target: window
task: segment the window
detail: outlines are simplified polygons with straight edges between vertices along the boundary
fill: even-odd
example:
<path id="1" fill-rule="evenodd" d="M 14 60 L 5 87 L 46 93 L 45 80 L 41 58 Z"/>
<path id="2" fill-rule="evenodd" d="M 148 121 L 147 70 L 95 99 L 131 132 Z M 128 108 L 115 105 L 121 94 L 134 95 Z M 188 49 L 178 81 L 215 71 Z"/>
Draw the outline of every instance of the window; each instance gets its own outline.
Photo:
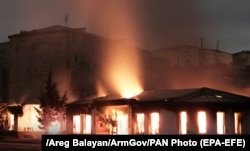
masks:
<path id="1" fill-rule="evenodd" d="M 138 113 L 140 114 L 136 114 L 137 120 L 136 129 L 136 133 L 141 134 L 145 133 L 144 132 L 144 114 L 142 113 Z"/>
<path id="2" fill-rule="evenodd" d="M 150 114 L 151 120 L 151 134 L 158 134 L 159 132 L 159 113 L 155 112 L 154 112 Z"/>
<path id="3" fill-rule="evenodd" d="M 83 129 L 83 133 L 86 134 L 91 134 L 91 122 L 92 124 L 91 119 L 91 115 L 85 115 L 85 125 L 84 123 L 85 127 Z"/>
<path id="4" fill-rule="evenodd" d="M 242 134 L 242 113 L 238 112 L 236 112 L 235 114 L 234 112 L 235 126 L 235 134 Z"/>
<path id="5" fill-rule="evenodd" d="M 9 130 L 14 130 L 14 123 L 15 125 L 14 119 L 14 115 L 12 114 L 10 114 L 10 124 L 9 122 L 10 127 Z"/>
<path id="6" fill-rule="evenodd" d="M 73 133 L 76 134 L 91 134 L 91 115 L 85 114 L 82 114 L 78 115 L 74 115 L 73 118 Z"/>
<path id="7" fill-rule="evenodd" d="M 96 120 L 97 124 L 95 125 L 96 127 L 96 133 L 99 134 L 128 134 L 129 132 L 129 109 L 127 105 L 123 105 L 119 106 L 109 106 L 97 108 L 97 116 Z"/>
<path id="8" fill-rule="evenodd" d="M 80 115 L 74 115 L 73 118 L 73 133 L 76 134 L 80 134 L 81 130 L 80 131 L 81 127 L 80 129 L 81 124 L 79 123 L 81 123 L 80 119 Z"/>
<path id="9" fill-rule="evenodd" d="M 179 113 L 179 134 L 187 134 L 187 113 L 184 111 L 183 111 Z"/>
<path id="10" fill-rule="evenodd" d="M 207 129 L 206 128 L 206 112 L 204 111 L 199 111 L 198 114 L 198 125 L 199 133 L 202 134 L 206 133 Z"/>
<path id="11" fill-rule="evenodd" d="M 217 116 L 216 114 L 217 118 L 217 134 L 225 134 L 225 113 L 223 112 L 217 112 Z"/>
<path id="12" fill-rule="evenodd" d="M 122 135 L 127 134 L 128 134 L 128 115 L 117 115 L 117 134 L 124 134 Z"/>

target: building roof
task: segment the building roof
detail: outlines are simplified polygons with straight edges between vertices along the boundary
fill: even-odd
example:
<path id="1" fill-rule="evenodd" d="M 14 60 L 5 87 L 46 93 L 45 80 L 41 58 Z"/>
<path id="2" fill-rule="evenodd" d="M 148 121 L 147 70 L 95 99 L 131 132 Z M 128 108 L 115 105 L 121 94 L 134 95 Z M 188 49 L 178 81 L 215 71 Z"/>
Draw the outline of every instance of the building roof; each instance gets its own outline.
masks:
<path id="1" fill-rule="evenodd" d="M 72 102 L 68 103 L 68 105 L 86 105 L 92 103 L 93 101 L 94 100 L 99 97 L 96 96 L 94 95 L 92 96 L 91 96 L 77 100 Z"/>
<path id="2" fill-rule="evenodd" d="M 239 52 L 233 53 L 233 55 L 235 55 L 246 54 L 250 54 L 250 50 L 245 50 L 247 51 L 244 50 Z"/>
<path id="3" fill-rule="evenodd" d="M 202 48 L 192 45 L 177 45 L 179 46 L 167 47 L 166 47 L 154 50 L 153 52 L 172 51 L 179 51 L 185 49 L 198 51 L 211 52 L 221 53 L 230 54 L 231 56 L 231 53 L 225 52 L 221 50 L 213 49 L 206 48 Z"/>
<path id="4" fill-rule="evenodd" d="M 77 32 L 75 33 L 81 32 L 85 32 L 86 30 L 86 28 L 71 28 L 64 26 L 59 25 L 56 25 L 52 26 L 39 29 L 36 29 L 29 31 L 24 30 L 17 34 L 11 35 L 7 37 L 10 39 L 15 37 L 26 36 L 36 35 L 43 34 L 49 34 L 61 32 L 66 32 L 67 30 L 71 32 Z"/>
<path id="5" fill-rule="evenodd" d="M 110 95 L 108 95 L 100 97 L 99 97 L 95 95 L 80 99 L 70 103 L 67 104 L 71 106 L 80 105 L 87 105 L 91 104 L 95 102 L 105 102 L 112 101 L 112 103 L 115 99 L 116 101 L 119 100 L 128 100 L 124 98 L 123 98 L 118 95 L 114 94 Z"/>
<path id="6" fill-rule="evenodd" d="M 231 93 L 219 90 L 204 87 L 202 88 L 182 89 L 169 90 L 149 91 L 142 92 L 142 93 L 134 97 L 135 98 L 139 101 L 163 101 L 182 102 L 228 102 L 232 103 L 249 102 L 250 104 L 250 99 L 249 97 Z"/>
<path id="7" fill-rule="evenodd" d="M 159 90 L 149 91 L 145 91 L 141 93 L 140 94 L 133 97 L 134 98 L 139 101 L 155 101 L 164 100 L 180 97 L 184 95 L 186 95 L 194 92 L 198 90 L 199 89 L 196 88 L 192 89 L 173 89 Z"/>
<path id="8" fill-rule="evenodd" d="M 211 103 L 238 104 L 245 103 L 249 104 L 250 103 L 250 99 L 249 97 L 231 93 L 219 90 L 204 87 L 202 88 L 180 89 L 155 90 L 151 91 L 145 91 L 133 97 L 128 99 L 119 97 L 120 96 L 114 95 L 115 96 L 110 95 L 103 97 L 97 97 L 91 100 L 87 99 L 77 100 L 79 101 L 72 102 L 72 104 L 83 104 L 83 102 L 88 102 L 88 103 L 92 102 L 99 103 L 115 101 L 123 101 L 123 103 L 126 99 L 129 103 L 131 100 L 136 103 L 149 102 L 156 102 L 177 103 Z"/>

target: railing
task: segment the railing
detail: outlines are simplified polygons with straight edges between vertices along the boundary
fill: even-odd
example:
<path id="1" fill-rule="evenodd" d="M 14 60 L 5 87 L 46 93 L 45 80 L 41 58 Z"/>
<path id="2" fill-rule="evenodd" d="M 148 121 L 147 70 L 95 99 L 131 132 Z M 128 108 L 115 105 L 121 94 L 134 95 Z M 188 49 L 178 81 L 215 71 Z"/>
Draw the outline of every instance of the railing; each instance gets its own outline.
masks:
<path id="1" fill-rule="evenodd" d="M 24 131 L 33 131 L 33 127 L 24 127 Z"/>

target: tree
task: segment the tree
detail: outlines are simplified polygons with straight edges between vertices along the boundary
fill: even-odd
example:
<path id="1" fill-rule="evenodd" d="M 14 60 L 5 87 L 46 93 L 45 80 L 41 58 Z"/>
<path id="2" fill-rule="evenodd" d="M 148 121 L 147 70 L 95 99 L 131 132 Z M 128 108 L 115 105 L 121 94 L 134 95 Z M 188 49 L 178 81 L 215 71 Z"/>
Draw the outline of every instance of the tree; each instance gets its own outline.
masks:
<path id="1" fill-rule="evenodd" d="M 7 107 L 8 107 L 7 103 L 4 103 L 0 98 L 0 130 L 7 130 L 8 129 L 8 125 L 7 112 Z"/>
<path id="2" fill-rule="evenodd" d="M 39 108 L 35 108 L 38 114 L 38 122 L 40 123 L 39 128 L 45 130 L 46 133 L 58 133 L 62 132 L 62 126 L 64 123 L 66 116 L 66 107 L 67 95 L 66 90 L 63 96 L 59 96 L 59 93 L 56 87 L 56 83 L 52 81 L 52 74 L 51 69 L 48 74 L 48 78 L 46 84 L 45 91 L 41 93 L 38 97 L 40 104 Z"/>

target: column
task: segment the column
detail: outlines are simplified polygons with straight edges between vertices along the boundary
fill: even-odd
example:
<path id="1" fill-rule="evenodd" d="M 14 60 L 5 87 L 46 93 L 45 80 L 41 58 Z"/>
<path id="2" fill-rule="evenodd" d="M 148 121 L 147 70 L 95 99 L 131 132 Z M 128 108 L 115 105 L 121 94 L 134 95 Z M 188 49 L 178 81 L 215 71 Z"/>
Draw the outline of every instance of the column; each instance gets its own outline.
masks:
<path id="1" fill-rule="evenodd" d="M 66 123 L 66 133 L 69 134 L 73 134 L 73 115 L 71 114 L 67 116 Z"/>
<path id="2" fill-rule="evenodd" d="M 92 107 L 91 114 L 91 118 L 92 122 L 91 127 L 91 134 L 96 134 L 96 107 L 94 107 L 93 109 Z"/>
<path id="3" fill-rule="evenodd" d="M 148 112 L 145 112 L 144 115 L 144 134 L 150 134 L 150 130 L 149 132 L 150 128 L 150 124 L 151 126 L 150 120 L 150 116 Z"/>
<path id="4" fill-rule="evenodd" d="M 197 112 L 197 110 L 188 110 L 187 113 L 187 134 L 199 134 L 198 127 Z"/>
<path id="5" fill-rule="evenodd" d="M 235 129 L 234 116 L 234 112 L 231 110 L 227 110 L 225 113 L 225 120 L 226 134 L 235 134 Z"/>
<path id="6" fill-rule="evenodd" d="M 208 111 L 206 111 L 207 130 L 207 134 L 217 134 L 217 112 L 212 110 Z"/>
<path id="7" fill-rule="evenodd" d="M 243 113 L 241 118 L 242 126 L 242 134 L 249 134 L 250 132 L 250 111 L 248 110 L 244 112 Z M 245 122 L 242 122 L 243 121 Z"/>
<path id="8" fill-rule="evenodd" d="M 18 131 L 18 114 L 14 114 L 14 131 Z"/>
<path id="9" fill-rule="evenodd" d="M 133 122 L 132 115 L 132 110 L 130 105 L 128 105 L 127 109 L 128 107 L 128 134 L 133 134 L 133 127 L 132 122 L 133 124 L 132 120 Z"/>

